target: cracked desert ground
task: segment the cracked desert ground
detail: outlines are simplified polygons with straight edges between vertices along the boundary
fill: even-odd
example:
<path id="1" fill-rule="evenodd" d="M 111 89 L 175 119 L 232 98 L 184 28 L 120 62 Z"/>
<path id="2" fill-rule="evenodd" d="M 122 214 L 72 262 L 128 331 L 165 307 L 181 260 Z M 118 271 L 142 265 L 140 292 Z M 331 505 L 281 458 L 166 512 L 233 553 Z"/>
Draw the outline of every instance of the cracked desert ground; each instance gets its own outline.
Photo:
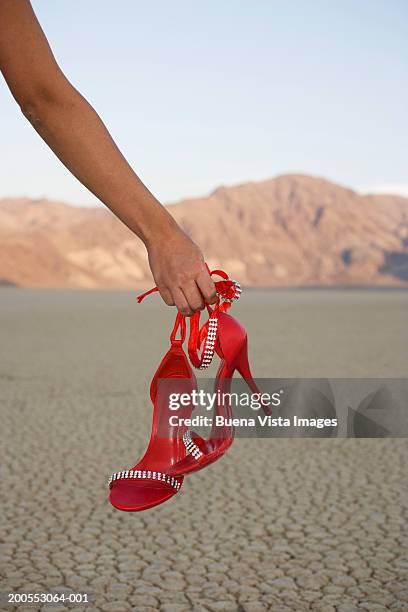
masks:
<path id="1" fill-rule="evenodd" d="M 148 399 L 148 383 L 166 347 L 173 314 L 155 295 L 138 307 L 133 292 L 0 290 L 1 512 L 0 532 L 2 591 L 89 593 L 92 600 L 86 610 L 237 611 L 303 611 L 408 610 L 407 483 L 408 445 L 406 439 L 237 439 L 227 455 L 207 469 L 186 478 L 181 494 L 154 510 L 133 514 L 117 512 L 107 502 L 107 479 L 111 472 L 134 464 L 145 449 L 151 425 L 151 405 Z M 251 365 L 256 377 L 406 377 L 408 359 L 408 291 L 293 291 L 247 291 L 234 311 L 249 331 Z M 39 609 L 25 604 L 15 608 L 21 611 Z M 65 609 L 52 605 L 41 610 Z"/>

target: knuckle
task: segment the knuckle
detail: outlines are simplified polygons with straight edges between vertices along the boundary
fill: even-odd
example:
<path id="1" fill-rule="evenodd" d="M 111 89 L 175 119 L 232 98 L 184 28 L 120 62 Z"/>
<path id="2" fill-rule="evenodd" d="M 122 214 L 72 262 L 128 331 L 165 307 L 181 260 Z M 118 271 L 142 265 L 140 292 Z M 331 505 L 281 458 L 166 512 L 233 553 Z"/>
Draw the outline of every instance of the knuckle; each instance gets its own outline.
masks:
<path id="1" fill-rule="evenodd" d="M 192 276 L 185 271 L 180 271 L 177 275 L 175 282 L 179 287 L 183 287 L 184 285 L 190 281 L 191 277 Z"/>

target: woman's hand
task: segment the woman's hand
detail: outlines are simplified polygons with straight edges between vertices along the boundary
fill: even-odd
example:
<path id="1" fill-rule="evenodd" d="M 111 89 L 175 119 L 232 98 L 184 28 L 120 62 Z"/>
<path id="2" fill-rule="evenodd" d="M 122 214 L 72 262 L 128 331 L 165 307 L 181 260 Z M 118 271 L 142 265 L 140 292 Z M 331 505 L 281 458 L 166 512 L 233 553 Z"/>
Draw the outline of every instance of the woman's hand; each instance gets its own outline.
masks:
<path id="1" fill-rule="evenodd" d="M 201 251 L 193 241 L 175 223 L 170 231 L 164 235 L 158 234 L 146 243 L 150 267 L 161 296 L 167 305 L 176 305 L 179 311 L 184 315 L 189 316 L 205 307 L 205 303 L 213 304 L 216 300 L 216 292 L 214 283 L 211 278 L 205 265 Z"/>

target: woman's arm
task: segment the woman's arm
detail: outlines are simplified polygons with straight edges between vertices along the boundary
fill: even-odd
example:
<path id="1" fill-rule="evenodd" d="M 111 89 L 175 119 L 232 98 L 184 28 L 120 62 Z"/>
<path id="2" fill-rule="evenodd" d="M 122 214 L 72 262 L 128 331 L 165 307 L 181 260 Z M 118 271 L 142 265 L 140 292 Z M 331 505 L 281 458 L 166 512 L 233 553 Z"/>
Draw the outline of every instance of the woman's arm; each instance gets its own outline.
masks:
<path id="1" fill-rule="evenodd" d="M 151 270 L 162 297 L 167 304 L 176 306 L 184 315 L 203 308 L 203 298 L 210 303 L 215 302 L 215 287 L 206 269 L 200 249 L 187 237 L 168 212 L 156 199 L 139 179 L 120 152 L 103 123 L 95 111 L 67 80 L 56 62 L 46 38 L 28 0 L 0 0 L 0 68 L 11 91 L 22 111 L 39 134 L 67 168 L 145 243 L 148 253 Z"/>

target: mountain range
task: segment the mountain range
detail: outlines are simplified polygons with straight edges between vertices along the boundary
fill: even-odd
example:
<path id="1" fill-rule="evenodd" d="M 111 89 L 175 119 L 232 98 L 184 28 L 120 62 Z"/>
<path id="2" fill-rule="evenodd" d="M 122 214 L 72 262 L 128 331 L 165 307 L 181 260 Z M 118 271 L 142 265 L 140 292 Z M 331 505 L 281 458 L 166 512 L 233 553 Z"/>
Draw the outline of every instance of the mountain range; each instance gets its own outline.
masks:
<path id="1" fill-rule="evenodd" d="M 292 174 L 260 182 L 252 182 L 230 187 L 219 187 L 207 197 L 184 200 L 168 208 L 186 232 L 201 246 L 210 267 L 224 268 L 230 275 L 248 286 L 271 287 L 306 286 L 408 286 L 408 198 L 392 195 L 361 195 L 352 190 L 321 178 Z M 96 288 L 143 287 L 152 285 L 152 281 L 143 244 L 105 208 L 83 208 L 46 200 L 14 199 L 0 199 L 0 284 L 27 287 L 75 287 Z"/>

